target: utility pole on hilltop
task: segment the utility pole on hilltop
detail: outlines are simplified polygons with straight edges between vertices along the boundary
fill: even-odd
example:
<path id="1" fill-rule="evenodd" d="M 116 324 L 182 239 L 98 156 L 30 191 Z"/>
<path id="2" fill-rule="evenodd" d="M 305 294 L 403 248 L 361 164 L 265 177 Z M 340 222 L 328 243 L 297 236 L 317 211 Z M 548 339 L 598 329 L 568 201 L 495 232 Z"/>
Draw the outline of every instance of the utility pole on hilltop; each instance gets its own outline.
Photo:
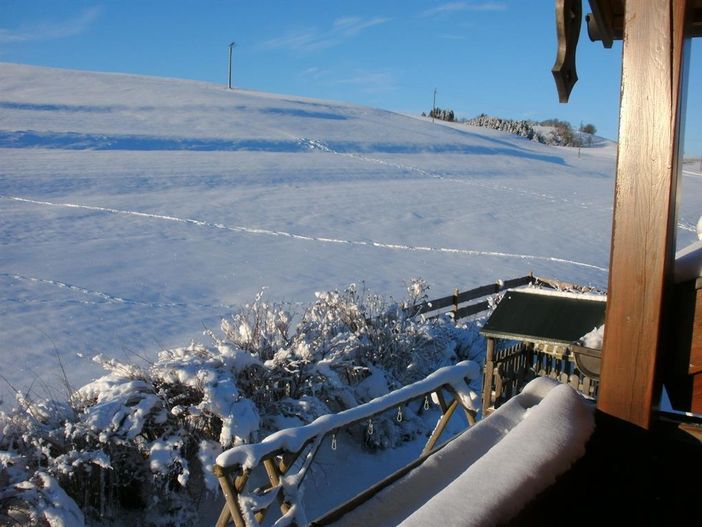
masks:
<path id="1" fill-rule="evenodd" d="M 228 46 L 229 50 L 228 73 L 228 89 L 232 89 L 232 52 L 234 47 L 236 47 L 236 44 L 233 40 Z"/>
<path id="2" fill-rule="evenodd" d="M 436 112 L 436 98 L 437 90 L 435 87 L 434 91 L 433 100 L 432 113 L 431 111 L 432 119 L 432 124 L 434 121 L 435 116 Z"/>

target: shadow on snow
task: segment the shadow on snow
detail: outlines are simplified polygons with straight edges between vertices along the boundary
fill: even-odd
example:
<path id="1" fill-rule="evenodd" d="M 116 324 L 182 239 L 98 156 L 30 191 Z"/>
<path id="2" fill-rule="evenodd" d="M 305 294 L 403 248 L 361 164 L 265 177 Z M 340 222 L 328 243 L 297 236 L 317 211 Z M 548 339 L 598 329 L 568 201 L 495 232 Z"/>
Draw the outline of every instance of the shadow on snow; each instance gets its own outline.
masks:
<path id="1" fill-rule="evenodd" d="M 139 135 L 110 135 L 69 132 L 0 131 L 0 148 L 40 148 L 74 150 L 184 151 L 253 151 L 276 152 L 306 152 L 317 149 L 307 139 L 233 139 L 170 137 Z M 438 153 L 491 156 L 512 156 L 561 165 L 565 165 L 565 161 L 559 156 L 547 155 L 516 148 L 505 141 L 501 146 L 493 147 L 455 143 L 432 144 L 394 143 L 337 142 L 332 141 L 323 144 L 330 152 L 343 154 L 364 153 L 397 154 Z"/>

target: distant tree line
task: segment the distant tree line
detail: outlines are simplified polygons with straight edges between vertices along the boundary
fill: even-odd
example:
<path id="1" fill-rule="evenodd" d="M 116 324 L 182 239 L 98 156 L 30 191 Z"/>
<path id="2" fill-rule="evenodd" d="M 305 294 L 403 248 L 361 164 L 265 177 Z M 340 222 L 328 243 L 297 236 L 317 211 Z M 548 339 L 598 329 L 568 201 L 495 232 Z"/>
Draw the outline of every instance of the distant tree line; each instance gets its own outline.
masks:
<path id="1" fill-rule="evenodd" d="M 597 132 L 595 125 L 590 123 L 581 125 L 576 131 L 569 121 L 552 118 L 540 121 L 507 119 L 491 116 L 483 113 L 473 118 L 464 120 L 465 124 L 489 128 L 507 132 L 546 144 L 562 146 L 579 147 L 592 145 L 593 137 Z M 456 118 L 453 110 L 438 108 L 438 107 L 431 110 L 427 116 L 449 122 L 455 122 Z M 538 129 L 538 127 L 547 127 L 548 130 Z M 426 117 L 427 113 L 422 112 L 422 116 Z"/>
<path id="2" fill-rule="evenodd" d="M 576 147 L 581 146 L 588 146 L 592 145 L 593 135 L 598 131 L 593 124 L 584 124 L 576 131 L 569 122 L 553 118 L 540 121 L 505 119 L 487 115 L 483 113 L 474 118 L 465 120 L 466 124 L 494 129 L 518 135 L 545 144 Z M 537 127 L 548 127 L 550 130 L 538 130 Z"/>
<path id="3" fill-rule="evenodd" d="M 539 124 L 543 126 L 552 126 L 554 127 L 572 130 L 572 126 L 569 122 L 560 120 L 555 118 L 552 118 L 541 121 Z M 596 134 L 597 130 L 594 124 L 589 123 L 587 124 L 582 124 L 578 131 L 592 135 Z"/>
<path id="4" fill-rule="evenodd" d="M 566 146 L 588 146 L 592 144 L 592 137 L 597 131 L 596 127 L 592 124 L 581 124 L 580 128 L 576 131 L 569 122 L 553 118 L 544 120 L 539 123 L 542 126 L 549 126 L 555 128 L 551 133 L 554 137 L 554 143 Z"/>
<path id="5" fill-rule="evenodd" d="M 531 140 L 535 138 L 536 133 L 530 121 L 506 119 L 490 116 L 483 113 L 472 119 L 466 120 L 465 123 L 470 125 L 484 127 L 503 131 L 524 137 Z"/>
<path id="6" fill-rule="evenodd" d="M 442 109 L 437 107 L 433 109 L 429 112 L 429 117 L 430 117 L 450 122 L 455 122 L 455 115 L 453 110 L 449 109 Z M 422 116 L 427 116 L 423 111 Z"/>

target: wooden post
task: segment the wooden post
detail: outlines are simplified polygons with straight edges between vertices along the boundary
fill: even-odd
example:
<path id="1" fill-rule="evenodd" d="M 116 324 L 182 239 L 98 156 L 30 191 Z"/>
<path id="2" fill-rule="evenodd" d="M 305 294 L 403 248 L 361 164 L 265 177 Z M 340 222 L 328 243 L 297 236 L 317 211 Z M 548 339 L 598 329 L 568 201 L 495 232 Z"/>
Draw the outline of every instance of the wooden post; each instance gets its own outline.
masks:
<path id="1" fill-rule="evenodd" d="M 458 300 L 459 294 L 460 292 L 458 288 L 454 288 L 453 299 L 453 312 L 454 318 L 453 316 L 454 324 L 456 324 L 457 326 L 458 320 Z"/>
<path id="2" fill-rule="evenodd" d="M 598 410 L 645 428 L 650 426 L 655 384 L 655 370 L 662 329 L 664 290 L 669 281 L 675 245 L 676 200 L 682 105 L 681 90 L 684 69 L 683 31 L 686 0 L 626 0 L 625 13 L 619 139 L 607 310 Z"/>
<path id="3" fill-rule="evenodd" d="M 486 343 L 486 357 L 484 369 L 484 373 L 482 405 L 482 418 L 486 418 L 492 402 L 492 387 L 494 367 L 494 355 L 495 341 L 493 337 L 488 337 Z"/>
<path id="4" fill-rule="evenodd" d="M 236 43 L 235 42 L 231 42 L 228 46 L 229 50 L 228 72 L 228 89 L 232 89 L 232 52 L 234 47 L 236 47 Z"/>

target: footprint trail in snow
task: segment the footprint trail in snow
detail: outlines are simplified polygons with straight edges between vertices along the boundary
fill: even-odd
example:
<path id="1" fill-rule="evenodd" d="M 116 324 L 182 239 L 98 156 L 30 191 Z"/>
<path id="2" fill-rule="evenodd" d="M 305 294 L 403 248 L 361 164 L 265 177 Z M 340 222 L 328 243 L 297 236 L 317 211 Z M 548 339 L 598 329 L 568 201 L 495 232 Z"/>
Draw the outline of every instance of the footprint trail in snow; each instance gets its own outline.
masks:
<path id="1" fill-rule="evenodd" d="M 390 250 L 434 252 L 471 256 L 498 257 L 527 260 L 552 262 L 594 269 L 606 273 L 607 268 L 587 263 L 550 256 L 519 254 L 497 251 L 484 251 L 469 249 L 417 246 L 379 242 L 375 241 L 349 240 L 325 237 L 303 235 L 282 231 L 241 226 L 229 226 L 219 223 L 213 223 L 198 219 L 186 218 L 128 210 L 68 203 L 61 203 L 36 200 L 13 196 L 0 196 L 1 198 L 24 203 L 47 206 L 88 210 L 180 223 L 232 232 L 279 237 L 330 244 L 371 247 Z"/>

